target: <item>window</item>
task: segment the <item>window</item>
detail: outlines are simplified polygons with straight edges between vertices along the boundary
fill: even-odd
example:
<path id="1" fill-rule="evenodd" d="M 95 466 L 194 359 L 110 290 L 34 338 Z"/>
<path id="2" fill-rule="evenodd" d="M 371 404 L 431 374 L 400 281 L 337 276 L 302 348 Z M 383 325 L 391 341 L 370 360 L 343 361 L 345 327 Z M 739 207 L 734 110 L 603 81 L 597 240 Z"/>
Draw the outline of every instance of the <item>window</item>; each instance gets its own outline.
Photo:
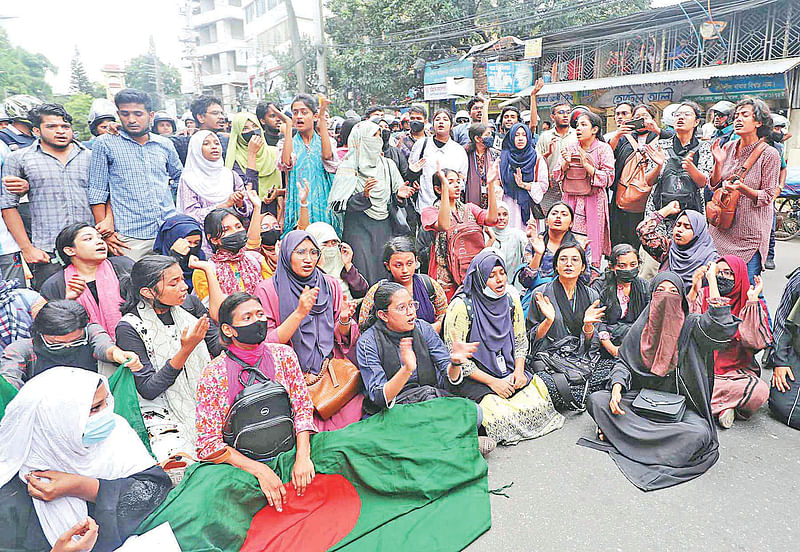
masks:
<path id="1" fill-rule="evenodd" d="M 230 27 L 230 34 L 233 39 L 244 39 L 244 23 L 240 20 L 231 20 Z"/>
<path id="2" fill-rule="evenodd" d="M 265 0 L 256 0 L 255 4 L 256 8 L 256 17 L 260 17 L 260 16 L 264 15 L 265 11 L 266 11 L 265 6 Z"/>
<path id="3" fill-rule="evenodd" d="M 229 0 L 229 5 L 236 7 L 241 7 L 241 0 Z"/>
<path id="4" fill-rule="evenodd" d="M 248 23 L 252 22 L 255 16 L 255 3 L 250 3 L 245 9 L 245 22 Z"/>

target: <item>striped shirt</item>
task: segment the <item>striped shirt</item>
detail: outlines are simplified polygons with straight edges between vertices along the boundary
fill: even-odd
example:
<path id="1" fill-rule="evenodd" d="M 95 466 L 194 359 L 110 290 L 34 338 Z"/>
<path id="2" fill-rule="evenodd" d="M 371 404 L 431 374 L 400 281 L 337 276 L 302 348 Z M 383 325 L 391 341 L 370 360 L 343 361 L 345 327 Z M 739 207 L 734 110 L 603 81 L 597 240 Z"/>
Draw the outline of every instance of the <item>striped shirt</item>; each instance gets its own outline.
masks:
<path id="1" fill-rule="evenodd" d="M 116 230 L 124 236 L 144 240 L 154 239 L 162 222 L 176 212 L 169 181 L 179 181 L 183 168 L 175 148 L 169 139 L 150 133 L 148 141 L 140 145 L 123 130 L 117 135 L 105 134 L 94 140 L 89 176 L 89 201 L 90 205 L 105 204 L 110 195 Z"/>
<path id="2" fill-rule="evenodd" d="M 768 146 L 743 178 L 741 182 L 759 193 L 756 201 L 742 194 L 739 199 L 731 228 L 724 230 L 710 225 L 709 229 L 715 245 L 720 255 L 737 255 L 746 262 L 750 261 L 758 250 L 761 254 L 762 264 L 767 258 L 773 219 L 773 200 L 779 184 L 780 156 L 775 148 Z M 726 156 L 721 175 L 723 180 L 728 179 L 740 167 L 744 164 L 758 142 L 742 147 L 740 140 L 728 142 L 723 148 Z"/>
<path id="3" fill-rule="evenodd" d="M 66 162 L 62 164 L 60 160 L 42 150 L 40 142 L 37 138 L 31 146 L 11 152 L 4 161 L 2 172 L 3 176 L 14 176 L 27 180 L 29 184 L 28 196 L 30 201 L 32 242 L 34 246 L 46 252 L 53 252 L 55 248 L 55 240 L 60 231 L 67 225 L 78 222 L 92 223 L 93 219 L 87 194 L 88 182 L 88 173 L 92 152 L 77 142 L 74 142 Z M 4 185 L 0 197 L 0 209 L 17 208 L 20 202 L 20 196 L 9 192 Z"/>
<path id="4" fill-rule="evenodd" d="M 800 270 L 795 270 L 790 276 L 775 314 L 773 335 L 774 341 L 774 350 L 772 358 L 772 362 L 773 366 L 793 366 L 799 353 L 793 349 L 793 337 L 787 325 L 787 320 L 800 296 Z"/>

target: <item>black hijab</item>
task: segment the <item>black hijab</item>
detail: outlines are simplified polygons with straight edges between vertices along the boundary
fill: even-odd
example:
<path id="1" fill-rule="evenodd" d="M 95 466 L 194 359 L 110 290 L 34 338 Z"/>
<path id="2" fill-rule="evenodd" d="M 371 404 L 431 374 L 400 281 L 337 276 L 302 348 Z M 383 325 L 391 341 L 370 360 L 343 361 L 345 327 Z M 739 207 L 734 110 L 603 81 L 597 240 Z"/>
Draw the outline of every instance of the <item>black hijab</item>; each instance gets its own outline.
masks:
<path id="1" fill-rule="evenodd" d="M 620 322 L 630 324 L 636 321 L 643 310 L 648 304 L 650 298 L 647 282 L 637 277 L 631 282 L 630 299 L 626 314 L 622 317 L 622 309 L 617 294 L 617 279 L 614 270 L 609 267 L 602 279 L 598 280 L 594 287 L 599 292 L 602 305 L 607 307 L 605 314 L 605 322 L 609 325 L 614 325 Z"/>
<path id="2" fill-rule="evenodd" d="M 376 342 L 381 363 L 388 381 L 399 371 L 401 364 L 399 353 L 400 340 L 407 337 L 413 337 L 413 348 L 417 362 L 416 374 L 419 385 L 437 386 L 437 381 L 434 364 L 419 325 L 419 321 L 416 320 L 414 330 L 407 332 L 397 332 L 390 330 L 384 321 L 378 318 L 374 325 Z"/>

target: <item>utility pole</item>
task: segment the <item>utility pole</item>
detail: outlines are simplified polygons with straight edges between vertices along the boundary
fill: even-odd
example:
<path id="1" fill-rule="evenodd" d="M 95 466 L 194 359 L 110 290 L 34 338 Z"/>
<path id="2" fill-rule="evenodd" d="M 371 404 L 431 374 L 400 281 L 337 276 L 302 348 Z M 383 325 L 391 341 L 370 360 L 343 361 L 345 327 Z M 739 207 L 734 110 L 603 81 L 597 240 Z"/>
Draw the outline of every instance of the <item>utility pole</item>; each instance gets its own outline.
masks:
<path id="1" fill-rule="evenodd" d="M 316 48 L 317 68 L 319 85 L 322 86 L 327 87 L 327 81 L 326 46 L 324 22 L 323 0 L 317 0 L 318 17 L 317 21 L 318 25 L 317 32 L 317 43 Z"/>
<path id="2" fill-rule="evenodd" d="M 156 104 L 160 107 L 164 95 L 163 84 L 161 77 L 159 62 L 156 52 L 153 36 L 151 34 L 150 39 L 150 44 L 149 53 L 152 61 L 153 69 L 153 73 L 152 73 L 154 80 L 157 99 Z"/>
<path id="3" fill-rule="evenodd" d="M 285 3 L 291 36 L 292 48 L 293 67 L 298 81 L 298 91 L 302 93 L 307 93 L 307 81 L 305 67 L 305 62 L 302 51 L 299 31 L 294 9 L 292 4 L 292 0 L 286 0 Z"/>

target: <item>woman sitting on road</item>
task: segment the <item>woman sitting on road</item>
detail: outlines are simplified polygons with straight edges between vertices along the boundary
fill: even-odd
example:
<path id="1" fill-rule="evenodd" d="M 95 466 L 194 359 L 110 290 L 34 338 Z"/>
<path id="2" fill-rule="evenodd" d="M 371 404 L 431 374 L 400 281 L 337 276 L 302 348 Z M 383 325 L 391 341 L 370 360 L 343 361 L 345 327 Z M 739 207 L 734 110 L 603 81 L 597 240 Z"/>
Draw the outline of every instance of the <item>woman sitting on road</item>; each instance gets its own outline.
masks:
<path id="1" fill-rule="evenodd" d="M 774 332 L 774 350 L 769 363 L 774 367 L 769 398 L 769 406 L 774 415 L 783 423 L 800 430 L 800 379 L 800 269 L 796 269 L 790 276 L 776 313 Z"/>
<path id="2" fill-rule="evenodd" d="M 599 294 L 602 306 L 607 308 L 603 321 L 598 327 L 598 335 L 606 357 L 617 357 L 620 345 L 631 326 L 637 319 L 649 302 L 650 295 L 647 282 L 638 276 L 639 264 L 639 253 L 629 244 L 618 244 L 613 248 L 605 274 L 591 285 Z"/>
<path id="3" fill-rule="evenodd" d="M 561 374 L 550 371 L 545 363 L 535 357 L 529 368 L 543 380 L 557 409 L 582 409 L 589 393 L 603 388 L 614 360 L 600 358 L 600 339 L 598 326 L 602 323 L 606 308 L 601 306 L 599 293 L 588 286 L 581 278 L 588 264 L 586 254 L 578 244 L 563 243 L 554 255 L 557 278 L 534 289 L 534 298 L 527 316 L 528 335 L 536 353 L 542 352 L 547 353 L 564 348 L 569 350 L 568 358 L 591 366 L 591 374 L 581 382 L 577 381 L 570 382 Z"/>
<path id="4" fill-rule="evenodd" d="M 629 332 L 620 348 L 619 357 L 610 376 L 609 389 L 592 393 L 588 403 L 588 412 L 597 424 L 600 442 L 583 439 L 580 443 L 609 453 L 626 476 L 635 485 L 645 491 L 668 487 L 700 476 L 713 466 L 719 457 L 717 436 L 711 406 L 712 394 L 713 352 L 726 346 L 737 331 L 739 321 L 732 316 L 730 306 L 720 299 L 716 277 L 717 267 L 713 262 L 706 273 L 709 284 L 709 309 L 702 315 L 689 313 L 682 280 L 676 273 L 666 272 L 657 275 L 651 283 L 651 301 Z M 669 422 L 652 420 L 636 412 L 631 405 L 643 388 L 680 394 L 685 397 L 686 411 L 679 421 Z"/>
<path id="5" fill-rule="evenodd" d="M 476 351 L 463 365 L 464 381 L 454 387 L 454 393 L 478 402 L 484 412 L 483 426 L 490 437 L 503 444 L 514 444 L 522 440 L 538 437 L 561 427 L 565 419 L 554 410 L 546 388 L 541 380 L 525 369 L 528 344 L 521 304 L 517 296 L 509 293 L 505 267 L 501 258 L 491 250 L 484 250 L 475 257 L 469 267 L 464 285 L 450 303 L 445 321 L 444 333 L 446 344 L 454 351 L 460 342 L 473 342 L 478 344 Z"/>
<path id="6" fill-rule="evenodd" d="M 359 299 L 363 297 L 368 287 L 367 281 L 353 263 L 354 253 L 349 244 L 341 241 L 332 226 L 323 222 L 317 222 L 311 224 L 305 229 L 316 241 L 321 247 L 320 267 L 325 273 L 334 277 L 339 281 L 343 292 L 347 300 Z"/>
<path id="7" fill-rule="evenodd" d="M 119 291 L 129 277 L 133 262 L 129 257 L 119 256 L 108 257 L 108 248 L 100 233 L 92 226 L 86 223 L 76 223 L 68 226 L 59 233 L 56 239 L 56 249 L 65 266 L 63 270 L 52 275 L 42 286 L 41 293 L 47 300 L 68 299 L 75 300 L 85 308 L 89 315 L 90 322 L 101 325 L 108 334 L 113 336 L 117 325 L 122 315 L 120 309 L 123 301 Z"/>
<path id="8" fill-rule="evenodd" d="M 432 326 L 435 333 L 440 334 L 442 325 L 447 309 L 447 298 L 440 284 L 435 280 L 426 274 L 417 273 L 419 266 L 414 242 L 408 236 L 400 236 L 391 239 L 384 247 L 384 264 L 390 276 L 388 280 L 402 285 L 419 305 L 416 311 L 416 317 L 427 322 Z M 384 281 L 382 280 L 371 287 L 362 301 L 359 317 L 359 324 L 363 326 L 371 314 L 374 301 L 374 296 L 378 288 Z"/>
<path id="9" fill-rule="evenodd" d="M 126 420 L 114 413 L 114 402 L 106 378 L 80 368 L 54 367 L 30 380 L 7 406 L 0 427 L 0 442 L 4 443 L 4 452 L 0 461 L 0 502 L 3 514 L 0 518 L 0 548 L 7 550 L 49 550 L 62 535 L 91 515 L 100 527 L 97 544 L 91 549 L 100 552 L 116 550 L 165 499 L 171 487 L 170 478 L 156 463 Z"/>

